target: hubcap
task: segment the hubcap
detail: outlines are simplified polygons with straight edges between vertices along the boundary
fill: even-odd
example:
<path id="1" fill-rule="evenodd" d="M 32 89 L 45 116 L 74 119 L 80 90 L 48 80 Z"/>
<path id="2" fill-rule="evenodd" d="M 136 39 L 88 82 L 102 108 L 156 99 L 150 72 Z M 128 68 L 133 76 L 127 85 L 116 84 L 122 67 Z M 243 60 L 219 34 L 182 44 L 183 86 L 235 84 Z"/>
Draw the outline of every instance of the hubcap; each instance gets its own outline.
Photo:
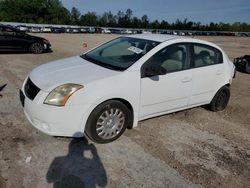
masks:
<path id="1" fill-rule="evenodd" d="M 123 127 L 125 122 L 125 118 L 124 114 L 120 109 L 116 108 L 112 108 L 103 112 L 100 116 L 97 121 L 96 128 L 97 135 L 104 139 L 109 139 L 113 138 L 118 135 L 121 131 Z"/>
<path id="2" fill-rule="evenodd" d="M 34 43 L 32 47 L 34 52 L 36 53 L 40 53 L 42 51 L 42 47 L 41 44 L 37 43 L 35 43 L 35 45 Z"/>

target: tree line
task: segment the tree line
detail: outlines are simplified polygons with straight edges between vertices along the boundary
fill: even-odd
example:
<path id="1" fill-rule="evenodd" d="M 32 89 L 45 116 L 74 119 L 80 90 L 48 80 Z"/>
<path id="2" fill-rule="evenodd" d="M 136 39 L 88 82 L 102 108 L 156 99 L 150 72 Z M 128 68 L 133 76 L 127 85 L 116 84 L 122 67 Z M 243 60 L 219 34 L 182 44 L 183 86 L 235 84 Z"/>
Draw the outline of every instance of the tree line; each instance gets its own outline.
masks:
<path id="1" fill-rule="evenodd" d="M 201 22 L 196 22 L 190 21 L 186 19 L 182 20 L 178 19 L 175 22 L 171 23 L 165 20 L 160 21 L 156 20 L 150 20 L 146 14 L 139 18 L 133 15 L 133 12 L 130 8 L 125 11 L 118 11 L 115 16 L 110 10 L 99 16 L 96 12 L 88 12 L 82 15 L 79 10 L 75 7 L 72 8 L 71 11 L 64 7 L 60 0 L 0 0 L 0 21 L 13 22 L 33 23 L 44 24 L 61 24 L 68 25 L 91 26 L 109 27 L 132 28 L 159 29 L 187 30 L 208 31 L 235 31 L 250 32 L 250 24 L 238 22 L 232 24 L 228 23 L 216 23 L 212 22 L 208 24 L 201 24 Z"/>

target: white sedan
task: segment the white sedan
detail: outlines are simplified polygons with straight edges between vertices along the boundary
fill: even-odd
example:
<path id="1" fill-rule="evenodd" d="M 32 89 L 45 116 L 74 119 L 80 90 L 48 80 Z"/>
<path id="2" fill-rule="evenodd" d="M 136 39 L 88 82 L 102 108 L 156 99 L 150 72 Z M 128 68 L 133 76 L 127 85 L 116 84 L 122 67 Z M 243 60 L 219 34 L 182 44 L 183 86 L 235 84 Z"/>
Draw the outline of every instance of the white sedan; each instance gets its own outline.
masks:
<path id="1" fill-rule="evenodd" d="M 192 38 L 155 34 L 140 34 L 120 37 L 99 46 L 79 56 L 67 58 L 42 65 L 32 70 L 26 79 L 20 91 L 20 98 L 27 118 L 33 126 L 45 133 L 56 136 L 80 137 L 85 134 L 94 141 L 100 143 L 110 142 L 120 137 L 126 128 L 132 128 L 137 126 L 138 121 L 153 117 L 202 105 L 208 105 L 212 111 L 222 110 L 227 106 L 230 96 L 230 87 L 235 71 L 235 67 L 221 48 L 212 43 Z"/>

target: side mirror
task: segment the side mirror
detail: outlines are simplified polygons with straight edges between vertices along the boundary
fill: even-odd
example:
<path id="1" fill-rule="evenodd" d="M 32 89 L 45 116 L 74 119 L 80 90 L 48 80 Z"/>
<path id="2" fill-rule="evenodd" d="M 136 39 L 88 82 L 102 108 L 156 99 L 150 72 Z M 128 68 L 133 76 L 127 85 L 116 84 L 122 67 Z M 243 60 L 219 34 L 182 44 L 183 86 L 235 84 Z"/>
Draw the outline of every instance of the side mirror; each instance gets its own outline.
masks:
<path id="1" fill-rule="evenodd" d="M 167 72 L 168 71 L 164 68 L 160 66 L 152 66 L 145 68 L 145 76 L 148 77 L 159 75 L 165 75 Z"/>

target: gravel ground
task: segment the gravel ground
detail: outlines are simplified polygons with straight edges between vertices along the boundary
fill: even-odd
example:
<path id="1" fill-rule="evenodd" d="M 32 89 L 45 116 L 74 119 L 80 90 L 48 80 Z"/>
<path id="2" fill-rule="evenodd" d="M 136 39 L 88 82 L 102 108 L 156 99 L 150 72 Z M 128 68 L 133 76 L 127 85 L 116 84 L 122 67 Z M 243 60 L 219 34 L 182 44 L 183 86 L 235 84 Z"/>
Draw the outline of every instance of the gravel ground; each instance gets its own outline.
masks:
<path id="1" fill-rule="evenodd" d="M 0 54 L 0 85 L 7 83 L 8 85 L 2 93 L 3 96 L 0 101 L 0 188 L 39 187 L 113 187 L 217 187 L 233 188 L 249 187 L 250 179 L 250 75 L 238 73 L 231 88 L 231 98 L 228 106 L 224 111 L 213 113 L 201 107 L 191 109 L 143 121 L 135 129 L 127 130 L 121 138 L 110 144 L 98 145 L 86 139 L 57 138 L 45 135 L 31 126 L 24 116 L 18 96 L 18 90 L 27 74 L 36 66 L 53 60 L 80 54 L 81 52 L 113 38 L 118 35 L 84 34 L 36 34 L 43 36 L 51 41 L 54 52 L 40 55 L 28 54 Z M 231 58 L 250 53 L 250 38 L 236 37 L 199 37 L 214 42 L 222 47 Z M 88 44 L 87 48 L 82 47 L 83 42 Z"/>

